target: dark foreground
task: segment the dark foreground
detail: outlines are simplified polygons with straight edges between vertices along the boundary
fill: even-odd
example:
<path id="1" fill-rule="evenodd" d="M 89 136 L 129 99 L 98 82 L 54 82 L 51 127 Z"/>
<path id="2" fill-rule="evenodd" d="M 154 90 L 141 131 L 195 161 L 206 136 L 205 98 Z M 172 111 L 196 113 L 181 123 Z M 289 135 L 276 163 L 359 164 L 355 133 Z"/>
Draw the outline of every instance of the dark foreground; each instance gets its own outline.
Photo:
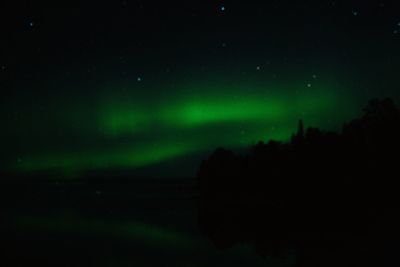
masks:
<path id="1" fill-rule="evenodd" d="M 292 266 L 293 259 L 289 257 L 281 260 L 263 259 L 254 253 L 250 247 L 239 245 L 225 252 L 217 251 L 208 239 L 201 235 L 197 228 L 196 219 L 194 180 L 184 179 L 183 180 L 109 181 L 90 181 L 86 182 L 60 181 L 23 181 L 3 182 L 1 187 L 2 211 L 1 242 L 2 251 L 1 266 L 173 266 Z"/>
<path id="2" fill-rule="evenodd" d="M 247 154 L 238 154 L 230 150 L 219 148 L 202 163 L 198 173 L 199 195 L 199 227 L 222 250 L 239 243 L 252 244 L 261 255 L 270 255 L 296 253 L 296 267 L 352 267 L 399 266 L 400 232 L 399 158 L 400 146 L 400 109 L 390 99 L 380 100 L 376 99 L 370 101 L 364 111 L 364 115 L 345 124 L 340 132 L 332 132 L 310 127 L 305 129 L 301 120 L 296 134 L 286 143 L 271 140 L 267 143 L 260 142 L 251 148 Z"/>

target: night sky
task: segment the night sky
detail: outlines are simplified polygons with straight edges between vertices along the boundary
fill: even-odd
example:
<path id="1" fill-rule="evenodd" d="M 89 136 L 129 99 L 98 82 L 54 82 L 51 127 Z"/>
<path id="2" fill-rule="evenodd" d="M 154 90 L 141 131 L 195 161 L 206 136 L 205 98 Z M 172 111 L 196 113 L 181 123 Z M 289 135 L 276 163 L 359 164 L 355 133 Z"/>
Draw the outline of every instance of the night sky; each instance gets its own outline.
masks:
<path id="1" fill-rule="evenodd" d="M 236 149 L 246 148 L 260 140 L 276 139 L 286 141 L 295 130 L 299 119 L 303 119 L 306 125 L 329 130 L 340 130 L 342 124 L 360 115 L 368 100 L 375 97 L 391 97 L 398 103 L 400 96 L 399 86 L 400 54 L 400 5 L 394 1 L 326 1 L 322 0 L 296 1 L 131 1 L 71 2 L 57 1 L 52 5 L 29 1 L 2 1 L 0 5 L 0 58 L 1 170 L 14 173 L 32 173 L 50 171 L 75 176 L 87 171 L 100 171 L 106 169 L 140 169 L 143 176 L 189 176 L 195 174 L 198 160 L 220 146 Z"/>

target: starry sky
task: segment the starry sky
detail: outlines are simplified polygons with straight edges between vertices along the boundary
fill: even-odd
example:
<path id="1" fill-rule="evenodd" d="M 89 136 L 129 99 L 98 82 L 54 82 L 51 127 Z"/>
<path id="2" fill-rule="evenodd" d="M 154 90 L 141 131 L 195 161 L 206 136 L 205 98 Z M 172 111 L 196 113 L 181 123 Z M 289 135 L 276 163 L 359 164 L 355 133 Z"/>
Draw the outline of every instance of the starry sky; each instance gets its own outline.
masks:
<path id="1" fill-rule="evenodd" d="M 343 123 L 359 115 L 369 99 L 376 97 L 390 97 L 399 102 L 398 75 L 400 64 L 400 5 L 394 1 L 332 1 L 318 0 L 290 1 L 132 1 L 119 1 L 86 1 L 73 5 L 69 2 L 57 1 L 57 4 L 42 4 L 35 1 L 3 1 L 0 5 L 0 88 L 1 142 L 0 171 L 19 173 L 53 172 L 73 176 L 92 171 L 131 169 L 145 176 L 190 176 L 195 174 L 199 160 L 219 146 L 240 149 L 250 146 L 260 140 L 287 140 L 295 130 L 299 119 L 303 119 L 306 125 L 339 131 Z"/>

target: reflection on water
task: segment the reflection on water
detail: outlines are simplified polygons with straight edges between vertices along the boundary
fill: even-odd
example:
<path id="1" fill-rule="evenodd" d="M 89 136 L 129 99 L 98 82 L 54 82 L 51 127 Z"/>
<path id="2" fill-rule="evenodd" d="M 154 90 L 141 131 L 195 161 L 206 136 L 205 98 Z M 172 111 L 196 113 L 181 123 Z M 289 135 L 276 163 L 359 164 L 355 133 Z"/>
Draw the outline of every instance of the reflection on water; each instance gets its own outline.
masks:
<path id="1" fill-rule="evenodd" d="M 224 252 L 217 251 L 209 241 L 197 230 L 195 206 L 196 198 L 193 181 L 189 180 L 180 181 L 100 182 L 13 182 L 3 186 L 2 194 L 7 204 L 3 210 L 6 218 L 2 235 L 8 246 L 8 260 L 17 266 L 23 263 L 27 266 L 37 264 L 59 266 L 291 266 L 293 259 L 279 260 L 263 259 L 254 253 L 250 247 L 241 245 Z"/>

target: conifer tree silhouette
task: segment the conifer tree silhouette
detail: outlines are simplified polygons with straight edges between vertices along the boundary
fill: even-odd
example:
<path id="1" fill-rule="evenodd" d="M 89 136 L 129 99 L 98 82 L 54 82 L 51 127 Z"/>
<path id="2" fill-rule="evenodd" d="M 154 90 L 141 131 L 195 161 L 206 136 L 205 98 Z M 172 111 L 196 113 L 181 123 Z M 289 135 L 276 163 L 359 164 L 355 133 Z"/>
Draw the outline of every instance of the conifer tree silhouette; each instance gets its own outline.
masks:
<path id="1" fill-rule="evenodd" d="M 297 256 L 297 266 L 382 266 L 382 258 L 390 258 L 389 248 L 399 247 L 400 235 L 400 220 L 396 216 L 400 211 L 400 197 L 396 186 L 399 172 L 397 156 L 400 150 L 400 111 L 390 99 L 379 100 L 375 99 L 369 102 L 362 117 L 344 125 L 341 133 L 329 132 L 314 128 L 304 129 L 303 120 L 299 121 L 297 132 L 288 144 L 274 141 L 260 142 L 251 149 L 249 155 L 236 155 L 231 151 L 220 148 L 202 163 L 197 175 L 200 197 L 198 209 L 199 227 L 219 248 L 227 248 L 242 242 L 252 244 L 261 255 L 283 255 L 289 251 L 295 251 Z"/>

